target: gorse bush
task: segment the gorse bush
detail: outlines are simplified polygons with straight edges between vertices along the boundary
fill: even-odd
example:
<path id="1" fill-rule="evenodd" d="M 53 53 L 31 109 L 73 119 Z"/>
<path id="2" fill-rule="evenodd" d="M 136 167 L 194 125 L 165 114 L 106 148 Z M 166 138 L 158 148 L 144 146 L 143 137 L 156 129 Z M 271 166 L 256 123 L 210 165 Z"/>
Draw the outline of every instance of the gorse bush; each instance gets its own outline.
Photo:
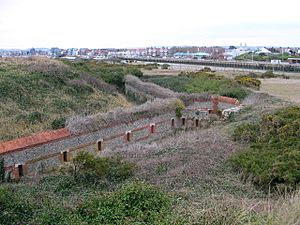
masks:
<path id="1" fill-rule="evenodd" d="M 155 224 L 169 224 L 163 222 L 172 217 L 171 204 L 171 200 L 169 196 L 158 188 L 153 186 L 142 183 L 130 183 L 125 185 L 117 191 L 99 193 L 99 186 L 95 186 L 93 190 L 93 195 L 87 195 L 82 188 L 80 191 L 73 189 L 76 193 L 82 194 L 79 201 L 71 202 L 66 204 L 65 192 L 60 193 L 51 191 L 51 185 L 46 181 L 40 186 L 35 186 L 33 189 L 28 186 L 24 185 L 22 191 L 17 189 L 16 190 L 0 187 L 0 225 L 18 224 L 22 225 L 33 224 L 53 225 L 54 224 L 60 225 L 77 224 L 117 224 L 121 225 L 126 224 L 146 224 L 150 225 Z M 59 176 L 50 182 L 54 183 L 60 181 Z M 75 182 L 70 185 L 77 186 L 81 184 Z M 44 189 L 44 185 L 48 185 L 48 189 Z M 38 194 L 39 198 L 35 197 Z M 45 195 L 46 192 L 49 196 Z"/>
<path id="2" fill-rule="evenodd" d="M 219 95 L 228 97 L 235 98 L 240 100 L 245 98 L 248 94 L 248 92 L 244 89 L 240 87 L 231 87 L 233 88 L 224 89 L 219 92 Z"/>
<path id="3" fill-rule="evenodd" d="M 158 224 L 157 222 L 163 220 L 166 215 L 170 213 L 170 198 L 163 192 L 156 187 L 147 185 L 142 183 L 134 183 L 126 186 L 114 193 L 99 197 L 93 198 L 78 206 L 77 210 L 82 219 L 90 224 L 121 224 L 119 225 L 128 224 Z"/>
<path id="4" fill-rule="evenodd" d="M 29 218 L 33 216 L 34 212 L 34 207 L 23 198 L 21 198 L 19 194 L 14 193 L 12 190 L 8 190 L 8 189 L 0 186 L 0 223 L 1 225 L 22 224 L 27 224 L 27 221 L 29 221 Z"/>
<path id="5" fill-rule="evenodd" d="M 300 182 L 300 107 L 287 107 L 287 108 L 280 110 L 273 114 L 265 115 L 259 123 L 255 124 L 247 124 L 239 126 L 234 132 L 234 139 L 240 141 L 248 142 L 251 144 L 249 148 L 240 152 L 239 152 L 232 157 L 232 161 L 236 168 L 240 169 L 246 177 L 244 178 L 249 178 L 257 184 L 267 187 L 270 186 L 275 187 L 282 184 L 286 187 L 294 189 Z"/>
<path id="6" fill-rule="evenodd" d="M 74 169 L 73 173 L 74 173 L 76 179 L 86 182 L 86 181 L 94 183 L 101 180 L 106 179 L 112 181 L 121 181 L 126 179 L 132 175 L 135 165 L 131 163 L 126 162 L 122 162 L 121 158 L 119 157 L 110 158 L 106 157 L 105 158 L 99 157 L 95 157 L 94 155 L 87 152 L 80 152 L 73 161 L 74 165 Z"/>
<path id="7" fill-rule="evenodd" d="M 152 82 L 163 87 L 168 88 L 176 92 L 197 93 L 207 93 L 211 94 L 222 95 L 230 97 L 237 98 L 240 100 L 244 98 L 248 95 L 248 91 L 245 90 L 241 85 L 236 82 L 213 73 L 199 72 L 183 72 L 177 76 L 158 76 L 147 78 L 147 80 Z"/>
<path id="8" fill-rule="evenodd" d="M 5 181 L 5 171 L 4 162 L 4 158 L 0 157 L 0 184 Z"/>
<path id="9" fill-rule="evenodd" d="M 65 126 L 66 120 L 67 119 L 63 117 L 61 118 L 60 118 L 53 120 L 51 124 L 51 128 L 54 130 L 62 128 L 66 127 Z"/>
<path id="10" fill-rule="evenodd" d="M 247 76 L 236 76 L 235 78 L 235 82 L 236 81 L 240 84 L 244 86 L 253 88 L 258 89 L 260 88 L 261 82 L 260 80 Z"/>

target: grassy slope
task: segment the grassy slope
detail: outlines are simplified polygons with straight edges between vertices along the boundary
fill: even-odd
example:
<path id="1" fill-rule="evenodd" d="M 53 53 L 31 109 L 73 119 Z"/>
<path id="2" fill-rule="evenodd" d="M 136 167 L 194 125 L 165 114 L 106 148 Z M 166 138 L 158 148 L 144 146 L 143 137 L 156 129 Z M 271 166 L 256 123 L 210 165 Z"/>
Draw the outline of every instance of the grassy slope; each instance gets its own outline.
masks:
<path id="1" fill-rule="evenodd" d="M 242 99 L 247 95 L 247 91 L 231 80 L 223 77 L 219 77 L 214 74 L 201 73 L 197 73 L 190 76 L 158 76 L 148 77 L 146 81 L 149 81 L 178 92 L 197 93 L 208 92 L 212 94 L 227 95 L 225 96 L 236 97 Z"/>
<path id="2" fill-rule="evenodd" d="M 98 112 L 103 112 L 115 107 L 129 105 L 125 98 L 118 94 L 114 95 L 106 93 L 89 85 L 84 81 L 80 79 L 78 75 L 74 73 L 74 69 L 67 66 L 60 62 L 47 59 L 39 59 L 28 61 L 25 59 L 17 60 L 0 60 L 0 121 L 1 125 L 0 134 L 0 141 L 8 140 L 22 136 L 27 135 L 47 129 L 51 129 L 51 123 L 56 119 L 68 117 L 75 114 L 86 114 Z"/>
<path id="3" fill-rule="evenodd" d="M 168 219 L 157 224 L 244 224 L 281 224 L 295 224 L 299 216 L 299 193 L 292 199 L 279 199 L 277 194 L 270 194 L 256 188 L 250 183 L 243 183 L 238 175 L 226 161 L 232 154 L 245 146 L 232 141 L 230 135 L 234 127 L 243 122 L 258 121 L 264 113 L 273 111 L 289 104 L 265 95 L 255 95 L 247 98 L 244 102 L 247 106 L 243 112 L 231 120 L 204 130 L 185 132 L 180 132 L 157 142 L 143 145 L 138 144 L 122 149 L 107 149 L 99 154 L 103 156 L 122 155 L 126 160 L 137 164 L 135 175 L 127 181 L 138 180 L 157 185 L 171 194 L 172 198 L 173 214 L 166 214 Z M 63 219 L 64 211 L 72 212 L 77 206 L 91 198 L 98 198 L 108 191 L 118 190 L 123 183 L 104 185 L 106 184 L 89 185 L 78 183 L 73 183 L 65 177 L 56 177 L 46 179 L 37 185 L 25 184 L 10 184 L 6 186 L 33 202 L 32 196 L 49 196 L 54 209 L 47 207 L 48 198 L 43 198 L 43 210 L 45 210 L 45 217 L 51 215 L 50 209 Z M 265 104 L 270 104 L 269 108 L 265 108 Z M 99 205 L 98 211 L 103 207 Z M 60 224 L 67 224 L 65 221 Z"/>

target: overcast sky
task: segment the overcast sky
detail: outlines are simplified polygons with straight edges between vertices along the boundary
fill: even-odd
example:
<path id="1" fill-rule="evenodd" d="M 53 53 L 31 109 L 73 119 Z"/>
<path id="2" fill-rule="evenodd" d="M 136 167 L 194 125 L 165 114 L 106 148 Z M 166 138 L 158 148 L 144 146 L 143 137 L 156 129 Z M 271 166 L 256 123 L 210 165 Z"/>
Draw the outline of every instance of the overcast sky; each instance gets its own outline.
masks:
<path id="1" fill-rule="evenodd" d="M 215 45 L 238 45 L 245 42 L 248 46 L 254 45 L 265 46 L 300 46 L 300 17 L 299 10 L 300 0 L 275 0 L 269 1 L 265 0 L 250 0 L 246 1 L 238 0 L 146 0 L 43 0 L 0 0 L 0 48 L 60 47 L 65 48 L 74 47 L 105 48 L 114 47 L 118 48 L 127 47 L 190 45 L 204 46 Z"/>

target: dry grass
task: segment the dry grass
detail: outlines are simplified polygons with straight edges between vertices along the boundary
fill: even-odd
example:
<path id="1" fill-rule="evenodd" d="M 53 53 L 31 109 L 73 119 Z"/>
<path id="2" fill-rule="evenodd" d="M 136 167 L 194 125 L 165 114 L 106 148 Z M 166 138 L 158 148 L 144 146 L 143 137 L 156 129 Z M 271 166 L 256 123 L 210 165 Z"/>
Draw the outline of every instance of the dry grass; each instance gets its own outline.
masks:
<path id="1" fill-rule="evenodd" d="M 104 82 L 86 74 L 75 74 L 70 67 L 59 61 L 45 58 L 5 58 L 0 60 L 0 121 L 1 125 L 0 132 L 0 141 L 5 141 L 50 129 L 52 129 L 52 125 L 53 121 L 70 117 L 75 115 L 82 114 L 88 115 L 100 112 L 106 112 L 117 107 L 127 107 L 131 105 L 123 95 L 117 93 L 114 88 Z M 33 116 L 37 114 L 41 115 L 37 119 Z"/>
<path id="2" fill-rule="evenodd" d="M 166 113 L 174 112 L 180 100 L 173 98 L 167 99 L 155 99 L 152 101 L 148 101 L 142 105 L 136 106 L 129 108 L 117 108 L 106 113 L 100 113 L 88 116 L 75 116 L 68 119 L 67 123 L 67 127 L 74 133 L 90 132 L 98 130 L 102 127 L 116 123 L 127 123 L 130 121 L 134 121 L 143 118 L 152 117 L 160 115 Z"/>
<path id="3" fill-rule="evenodd" d="M 287 79 L 289 80 L 283 79 L 261 79 L 262 84 L 261 85 L 261 91 L 285 100 L 297 103 L 300 103 L 300 79 Z"/>

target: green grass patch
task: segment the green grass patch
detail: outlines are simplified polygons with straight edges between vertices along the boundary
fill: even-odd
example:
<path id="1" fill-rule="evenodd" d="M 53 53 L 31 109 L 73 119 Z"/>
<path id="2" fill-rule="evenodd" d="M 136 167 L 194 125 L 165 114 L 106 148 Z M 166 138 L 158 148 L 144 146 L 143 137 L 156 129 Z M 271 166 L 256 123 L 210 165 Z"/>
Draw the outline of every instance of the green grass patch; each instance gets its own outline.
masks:
<path id="1" fill-rule="evenodd" d="M 158 76 L 147 78 L 147 80 L 157 84 L 163 87 L 168 88 L 172 90 L 177 92 L 196 93 L 200 93 L 207 92 L 212 94 L 216 94 L 230 97 L 237 98 L 240 100 L 246 97 L 248 93 L 248 91 L 244 89 L 241 85 L 234 81 L 214 74 L 215 73 L 197 72 L 195 73 L 182 73 L 177 76 Z"/>

